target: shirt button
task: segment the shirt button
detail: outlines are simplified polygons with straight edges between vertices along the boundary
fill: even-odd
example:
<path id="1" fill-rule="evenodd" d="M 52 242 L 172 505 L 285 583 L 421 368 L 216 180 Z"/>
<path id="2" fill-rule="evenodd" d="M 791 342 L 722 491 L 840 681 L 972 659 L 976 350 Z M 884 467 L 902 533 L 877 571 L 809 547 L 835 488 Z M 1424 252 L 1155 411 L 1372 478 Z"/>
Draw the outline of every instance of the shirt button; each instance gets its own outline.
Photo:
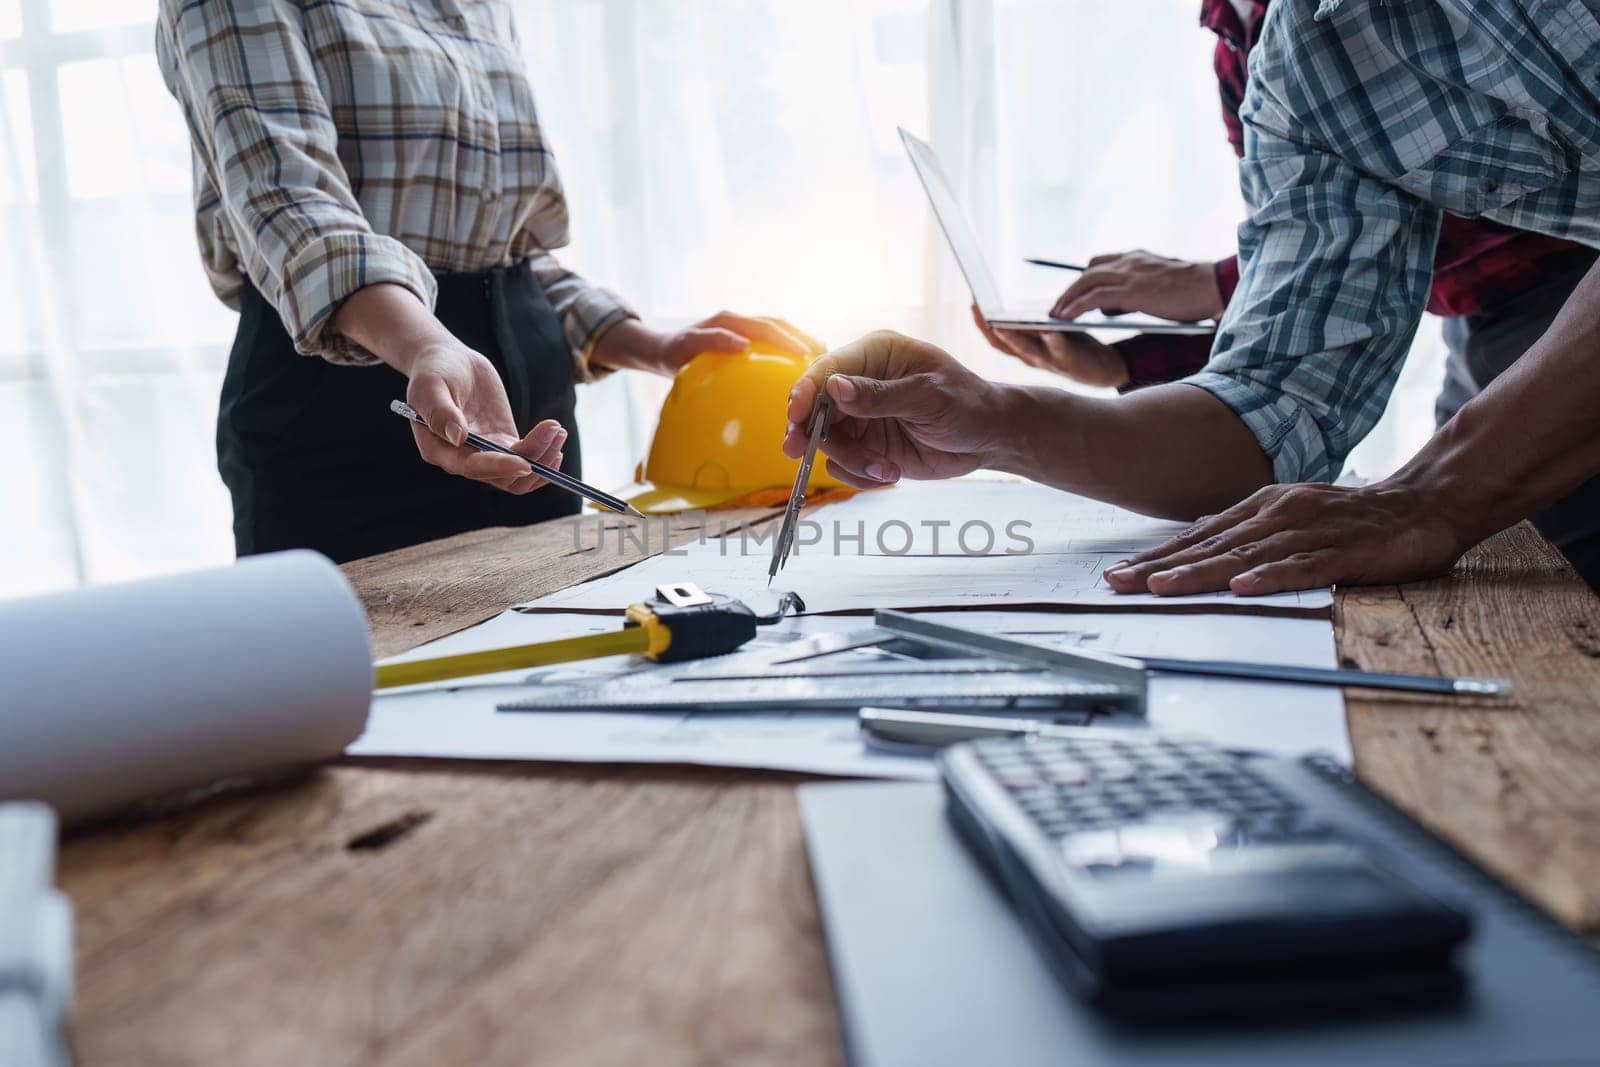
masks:
<path id="1" fill-rule="evenodd" d="M 482 197 L 486 202 L 492 202 L 498 199 L 499 194 L 498 191 L 492 188 L 487 188 L 483 190 Z"/>
<path id="2" fill-rule="evenodd" d="M 1495 193 L 1500 188 L 1500 184 L 1497 180 L 1490 178 L 1485 178 L 1480 183 L 1480 189 L 1485 193 Z"/>

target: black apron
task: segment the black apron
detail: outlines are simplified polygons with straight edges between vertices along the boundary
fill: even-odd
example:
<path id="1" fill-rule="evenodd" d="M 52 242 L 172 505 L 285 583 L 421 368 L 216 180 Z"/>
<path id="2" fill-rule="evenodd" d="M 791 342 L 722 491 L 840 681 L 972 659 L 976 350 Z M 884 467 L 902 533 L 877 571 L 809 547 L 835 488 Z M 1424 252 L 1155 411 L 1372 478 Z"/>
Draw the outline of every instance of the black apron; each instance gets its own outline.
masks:
<path id="1" fill-rule="evenodd" d="M 307 546 L 341 562 L 484 527 L 525 525 L 578 512 L 581 500 L 551 485 L 519 497 L 443 471 L 420 458 L 408 421 L 390 411 L 390 401 L 405 398 L 406 378 L 388 365 L 349 367 L 297 354 L 275 308 L 248 284 L 242 296 L 241 317 L 222 388 L 217 437 L 219 471 L 233 498 L 235 543 L 240 555 Z M 568 431 L 563 469 L 578 476 L 581 468 L 572 355 L 556 315 L 525 262 L 514 267 L 439 275 L 436 316 L 458 339 L 490 360 L 504 382 L 519 435 L 547 417 L 557 419 Z"/>

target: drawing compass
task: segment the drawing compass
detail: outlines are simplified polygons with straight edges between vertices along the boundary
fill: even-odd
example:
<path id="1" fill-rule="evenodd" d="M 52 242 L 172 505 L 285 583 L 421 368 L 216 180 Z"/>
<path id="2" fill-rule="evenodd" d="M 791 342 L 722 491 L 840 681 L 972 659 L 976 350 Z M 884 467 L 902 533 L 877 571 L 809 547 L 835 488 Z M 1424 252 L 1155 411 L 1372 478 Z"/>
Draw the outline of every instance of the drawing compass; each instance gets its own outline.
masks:
<path id="1" fill-rule="evenodd" d="M 807 444 L 790 493 L 782 526 L 774 545 L 769 571 L 769 587 L 792 553 L 800 511 L 806 502 L 806 490 L 820 442 L 825 439 L 833 410 L 833 402 L 824 389 L 820 387 L 809 418 Z"/>

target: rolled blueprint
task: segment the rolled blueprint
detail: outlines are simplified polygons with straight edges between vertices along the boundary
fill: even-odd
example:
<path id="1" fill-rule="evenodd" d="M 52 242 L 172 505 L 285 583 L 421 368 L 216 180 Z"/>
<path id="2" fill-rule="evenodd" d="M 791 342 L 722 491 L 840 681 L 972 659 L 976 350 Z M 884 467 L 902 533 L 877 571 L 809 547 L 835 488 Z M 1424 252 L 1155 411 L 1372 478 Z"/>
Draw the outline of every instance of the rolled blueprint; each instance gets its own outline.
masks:
<path id="1" fill-rule="evenodd" d="M 0 603 L 0 800 L 28 798 L 49 802 L 65 821 L 104 812 L 133 801 L 337 756 L 363 730 L 372 697 L 372 665 L 364 612 L 340 570 L 316 553 L 297 551 L 246 559 L 228 568 Z"/>

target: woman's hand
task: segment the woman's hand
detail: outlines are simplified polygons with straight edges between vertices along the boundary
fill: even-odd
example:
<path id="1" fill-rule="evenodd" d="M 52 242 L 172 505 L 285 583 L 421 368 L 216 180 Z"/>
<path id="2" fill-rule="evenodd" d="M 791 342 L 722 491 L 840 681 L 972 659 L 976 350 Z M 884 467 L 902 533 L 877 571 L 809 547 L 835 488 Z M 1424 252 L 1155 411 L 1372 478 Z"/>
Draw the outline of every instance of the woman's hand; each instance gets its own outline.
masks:
<path id="1" fill-rule="evenodd" d="M 872 334 L 816 361 L 791 390 L 787 412 L 790 425 L 782 447 L 791 459 L 802 455 L 806 446 L 806 425 L 819 388 L 826 388 L 836 407 L 824 444 L 828 473 L 847 484 L 867 489 L 891 484 L 903 477 L 915 479 L 948 479 L 989 465 L 997 431 L 1007 423 L 999 404 L 1000 389 L 971 372 L 935 346 L 887 331 Z"/>
<path id="2" fill-rule="evenodd" d="M 1055 372 L 1084 385 L 1117 388 L 1127 384 L 1130 374 L 1122 355 L 1115 347 L 1103 343 L 1084 333 L 1064 333 L 1057 331 L 1038 331 L 991 327 L 974 305 L 972 311 L 974 322 L 993 348 L 1017 358 L 1028 366 Z"/>
<path id="3" fill-rule="evenodd" d="M 413 437 L 424 460 L 450 473 L 482 481 L 512 493 L 525 494 L 547 483 L 522 462 L 509 456 L 478 452 L 465 444 L 468 429 L 550 467 L 560 468 L 566 432 L 556 420 L 544 420 L 519 440 L 502 380 L 488 360 L 456 339 L 415 294 L 397 284 L 379 283 L 348 296 L 334 316 L 333 328 L 408 377 L 407 402 L 427 421 L 427 428 L 412 424 Z"/>
<path id="4" fill-rule="evenodd" d="M 1052 317 L 1071 320 L 1096 308 L 1107 314 L 1140 312 L 1179 322 L 1194 322 L 1221 316 L 1224 305 L 1211 264 L 1173 259 L 1141 251 L 1095 256 L 1077 280 L 1065 290 L 1050 312 Z"/>
<path id="5" fill-rule="evenodd" d="M 409 363 L 407 401 L 429 423 L 427 428 L 411 424 L 418 450 L 426 461 L 448 472 L 484 482 L 514 494 L 526 494 L 548 483 L 532 472 L 525 463 L 510 456 L 476 451 L 464 443 L 469 429 L 532 460 L 554 468 L 561 467 L 567 432 L 556 420 L 544 420 L 519 440 L 504 386 L 496 370 L 485 357 L 454 340 L 425 347 Z"/>
<path id="6" fill-rule="evenodd" d="M 623 320 L 606 331 L 595 346 L 591 361 L 600 366 L 612 369 L 638 369 L 671 376 L 694 356 L 704 352 L 746 352 L 755 342 L 782 353 L 811 357 L 824 352 L 822 344 L 784 320 L 772 317 L 749 317 L 723 311 L 683 329 L 669 333 L 655 330 L 635 319 Z"/>

